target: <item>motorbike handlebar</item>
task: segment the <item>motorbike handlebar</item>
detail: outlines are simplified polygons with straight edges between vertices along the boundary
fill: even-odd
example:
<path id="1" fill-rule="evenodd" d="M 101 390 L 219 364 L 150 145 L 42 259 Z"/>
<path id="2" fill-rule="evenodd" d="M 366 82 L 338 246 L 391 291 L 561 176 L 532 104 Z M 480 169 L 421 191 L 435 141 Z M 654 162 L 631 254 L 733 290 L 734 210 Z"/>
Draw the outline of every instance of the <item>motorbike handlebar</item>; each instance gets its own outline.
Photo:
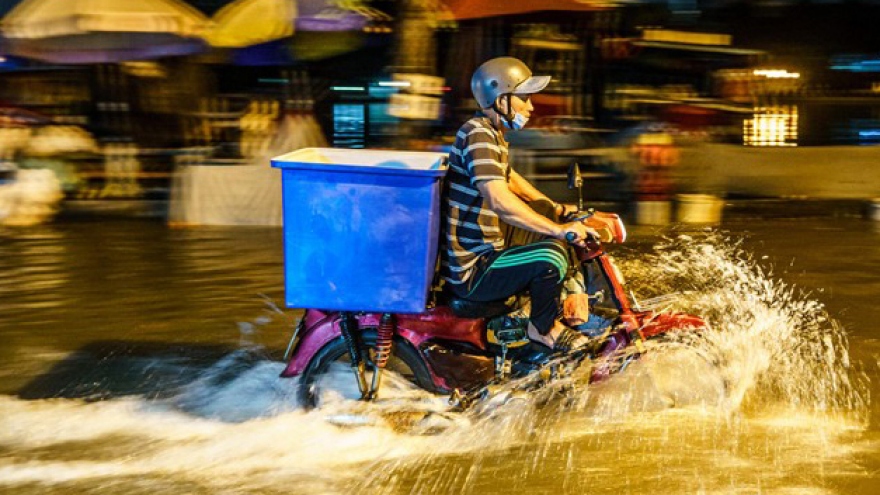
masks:
<path id="1" fill-rule="evenodd" d="M 598 249 L 601 243 L 616 242 L 620 243 L 625 242 L 626 236 L 626 230 L 618 215 L 599 212 L 590 209 L 586 211 L 575 211 L 567 215 L 561 219 L 561 223 L 581 222 L 596 232 L 588 234 L 584 240 L 589 245 L 588 249 Z M 572 232 L 567 232 L 564 239 L 569 243 L 573 243 L 577 241 L 576 234 Z"/>
<path id="2" fill-rule="evenodd" d="M 567 232 L 565 236 L 566 241 L 570 244 L 574 244 L 577 239 L 577 235 L 573 232 Z M 586 242 L 598 243 L 600 239 L 593 235 L 588 233 L 586 237 Z"/>

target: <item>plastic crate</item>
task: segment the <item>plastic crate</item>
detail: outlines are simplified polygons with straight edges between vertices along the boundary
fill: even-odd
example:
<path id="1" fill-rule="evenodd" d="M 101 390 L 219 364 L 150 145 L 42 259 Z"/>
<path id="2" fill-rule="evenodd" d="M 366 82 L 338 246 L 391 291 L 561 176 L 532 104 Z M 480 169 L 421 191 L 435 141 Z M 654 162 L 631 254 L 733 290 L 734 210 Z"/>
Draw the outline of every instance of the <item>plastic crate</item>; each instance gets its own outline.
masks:
<path id="1" fill-rule="evenodd" d="M 441 153 L 320 148 L 306 148 L 271 159 L 273 166 L 282 170 L 286 305 L 291 308 L 408 313 L 424 312 L 434 273 L 438 245 L 440 182 L 446 171 L 446 155 Z"/>

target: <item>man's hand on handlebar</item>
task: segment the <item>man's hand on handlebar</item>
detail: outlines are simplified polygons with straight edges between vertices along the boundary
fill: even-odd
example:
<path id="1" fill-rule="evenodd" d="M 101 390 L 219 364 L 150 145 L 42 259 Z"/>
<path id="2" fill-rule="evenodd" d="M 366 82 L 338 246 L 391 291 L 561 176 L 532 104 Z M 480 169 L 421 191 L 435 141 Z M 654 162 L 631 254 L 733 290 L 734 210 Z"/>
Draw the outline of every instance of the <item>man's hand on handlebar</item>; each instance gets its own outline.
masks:
<path id="1" fill-rule="evenodd" d="M 560 221 L 565 222 L 578 213 L 578 210 L 576 206 L 563 203 L 556 203 L 555 212 Z"/>
<path id="2" fill-rule="evenodd" d="M 582 247 L 586 247 L 586 241 L 588 237 L 599 239 L 599 234 L 593 229 L 588 227 L 579 221 L 566 223 L 561 225 L 561 230 L 562 230 L 560 238 L 576 246 Z"/>

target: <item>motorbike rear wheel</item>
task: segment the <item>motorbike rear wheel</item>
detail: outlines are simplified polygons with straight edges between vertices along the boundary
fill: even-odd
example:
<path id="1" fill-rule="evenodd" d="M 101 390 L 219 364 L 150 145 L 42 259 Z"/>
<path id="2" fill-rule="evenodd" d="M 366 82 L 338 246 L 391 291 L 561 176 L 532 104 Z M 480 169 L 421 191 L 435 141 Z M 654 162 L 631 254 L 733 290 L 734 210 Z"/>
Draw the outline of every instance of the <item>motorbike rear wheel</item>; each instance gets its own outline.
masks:
<path id="1" fill-rule="evenodd" d="M 333 366 L 340 364 L 350 368 L 350 357 L 345 340 L 341 336 L 326 344 L 314 357 L 301 374 L 297 394 L 298 402 L 307 409 L 319 407 L 326 384 L 324 379 Z M 403 339 L 395 336 L 392 353 L 383 370 L 393 372 L 426 391 L 433 392 L 434 388 L 430 373 L 416 349 Z M 369 382 L 375 369 L 373 360 L 376 337 L 376 329 L 365 329 L 360 336 L 366 367 L 366 377 Z M 350 374 L 346 378 L 356 387 L 355 377 Z"/>

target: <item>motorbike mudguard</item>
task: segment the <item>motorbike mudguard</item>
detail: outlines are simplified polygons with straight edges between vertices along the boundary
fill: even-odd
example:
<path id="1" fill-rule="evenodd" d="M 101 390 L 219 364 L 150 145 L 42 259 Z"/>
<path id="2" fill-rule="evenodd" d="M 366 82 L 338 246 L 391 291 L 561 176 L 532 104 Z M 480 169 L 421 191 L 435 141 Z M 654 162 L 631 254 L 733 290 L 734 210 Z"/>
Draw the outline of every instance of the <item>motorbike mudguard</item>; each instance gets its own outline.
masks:
<path id="1" fill-rule="evenodd" d="M 592 215 L 586 218 L 583 222 L 586 226 L 594 229 L 599 234 L 601 243 L 607 243 L 611 242 L 622 243 L 626 241 L 627 233 L 624 225 L 618 214 L 595 211 Z"/>
<path id="2" fill-rule="evenodd" d="M 307 310 L 303 316 L 304 322 L 303 329 L 292 355 L 280 377 L 295 377 L 302 373 L 315 354 L 329 342 L 341 335 L 339 324 L 339 313 L 333 312 L 324 312 L 317 310 Z"/>
<path id="3" fill-rule="evenodd" d="M 639 330 L 643 338 L 651 338 L 666 333 L 684 331 L 694 331 L 708 327 L 705 320 L 697 316 L 683 313 L 663 313 L 645 312 L 637 315 L 639 322 Z"/>

